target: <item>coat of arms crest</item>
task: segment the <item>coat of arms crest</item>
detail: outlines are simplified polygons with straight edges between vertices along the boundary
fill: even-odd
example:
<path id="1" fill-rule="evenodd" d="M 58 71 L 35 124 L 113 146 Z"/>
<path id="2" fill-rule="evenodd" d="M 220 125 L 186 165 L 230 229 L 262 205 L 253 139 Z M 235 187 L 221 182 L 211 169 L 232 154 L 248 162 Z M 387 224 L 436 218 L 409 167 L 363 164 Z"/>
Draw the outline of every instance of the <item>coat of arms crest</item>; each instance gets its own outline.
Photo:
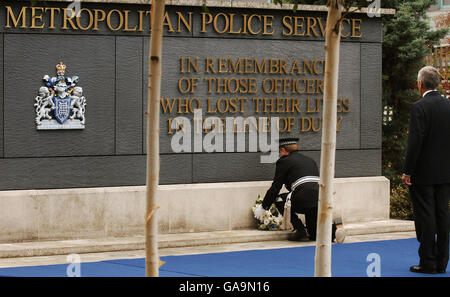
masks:
<path id="1" fill-rule="evenodd" d="M 66 66 L 61 62 L 56 65 L 57 77 L 51 77 L 48 75 L 43 76 L 44 85 L 39 90 L 38 95 L 35 99 L 36 123 L 37 130 L 73 129 L 85 129 L 85 114 L 86 100 L 83 94 L 83 89 L 77 85 L 79 81 L 79 76 L 65 77 Z"/>

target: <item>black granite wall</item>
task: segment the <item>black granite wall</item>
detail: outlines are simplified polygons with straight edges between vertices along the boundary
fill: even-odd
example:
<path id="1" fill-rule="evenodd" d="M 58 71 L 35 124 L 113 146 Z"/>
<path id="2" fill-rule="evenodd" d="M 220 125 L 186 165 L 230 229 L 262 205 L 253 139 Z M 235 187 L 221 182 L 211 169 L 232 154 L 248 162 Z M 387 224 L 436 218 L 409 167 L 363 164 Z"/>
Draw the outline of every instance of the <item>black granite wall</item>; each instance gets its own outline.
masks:
<path id="1" fill-rule="evenodd" d="M 72 23 L 64 18 L 66 3 L 48 2 L 44 3 L 34 2 L 34 9 L 28 2 L 0 1 L 0 190 L 140 185 L 145 184 L 145 136 L 149 40 L 149 7 L 141 5 L 97 4 L 82 3 L 83 10 L 78 21 L 72 18 Z M 202 105 L 204 116 L 293 117 L 293 127 L 281 135 L 300 136 L 300 149 L 320 162 L 321 132 L 306 131 L 309 117 L 318 121 L 322 111 L 313 112 L 315 100 L 323 95 L 319 92 L 315 94 L 267 93 L 262 90 L 263 79 L 310 79 L 323 80 L 323 74 L 213 73 L 205 71 L 208 57 L 218 67 L 219 57 L 237 62 L 239 58 L 284 60 L 290 65 L 296 60 L 301 61 L 324 60 L 324 40 L 319 22 L 325 23 L 327 13 L 300 11 L 209 8 L 208 13 L 217 17 L 216 30 L 221 31 L 233 19 L 233 26 L 225 33 L 214 32 L 214 21 L 202 28 L 202 17 L 209 17 L 201 7 L 168 6 L 163 49 L 163 76 L 161 97 L 169 100 L 198 98 Z M 354 14 L 345 22 L 340 57 L 339 97 L 346 100 L 338 116 L 340 120 L 337 138 L 336 177 L 375 176 L 381 174 L 381 18 L 369 18 L 363 14 Z M 183 112 L 183 107 L 180 112 L 161 112 L 160 150 L 161 154 L 160 184 L 270 180 L 274 175 L 274 164 L 260 164 L 260 152 L 194 152 L 174 153 L 171 148 L 172 136 L 169 132 L 168 121 L 179 116 L 192 118 L 194 114 Z M 56 76 L 55 66 L 60 60 L 67 66 L 66 75 L 78 75 L 87 101 L 85 130 L 36 131 L 34 103 L 44 75 Z M 221 79 L 232 78 L 255 79 L 256 93 L 240 92 L 233 94 L 208 92 L 207 78 Z M 253 98 L 293 98 L 298 100 L 300 112 L 257 112 Z M 207 99 L 214 104 L 219 98 L 246 98 L 242 112 L 207 113 Z M 182 94 L 177 86 L 181 78 L 196 78 L 199 83 L 194 93 Z M 180 61 L 184 58 L 198 59 L 198 71 L 182 72 Z M 297 25 L 298 36 L 294 36 L 294 19 L 304 26 Z M 191 17 L 190 30 L 179 17 L 181 13 L 187 23 Z M 251 27 L 242 26 L 253 16 Z"/>

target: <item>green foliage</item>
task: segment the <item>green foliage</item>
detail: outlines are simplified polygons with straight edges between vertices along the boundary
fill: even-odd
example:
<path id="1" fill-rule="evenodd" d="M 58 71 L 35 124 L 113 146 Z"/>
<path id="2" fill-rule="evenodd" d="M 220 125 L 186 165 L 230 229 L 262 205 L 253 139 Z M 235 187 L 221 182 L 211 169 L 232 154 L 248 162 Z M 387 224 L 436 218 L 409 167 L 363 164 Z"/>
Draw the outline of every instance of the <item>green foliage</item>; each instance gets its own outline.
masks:
<path id="1" fill-rule="evenodd" d="M 409 191 L 407 187 L 403 185 L 399 184 L 394 188 L 393 187 L 391 191 L 390 204 L 390 217 L 396 219 L 413 220 L 413 209 L 411 201 L 409 197 Z"/>
<path id="2" fill-rule="evenodd" d="M 421 97 L 416 87 L 417 73 L 424 64 L 424 59 L 430 52 L 430 46 L 437 43 L 446 34 L 446 30 L 431 31 L 426 16 L 426 10 L 436 1 L 432 0 L 406 0 L 402 1 L 388 1 L 397 11 L 395 16 L 386 16 L 383 20 L 383 107 L 387 106 L 393 111 L 392 120 L 383 124 L 383 174 L 391 180 L 392 188 L 396 188 L 400 181 L 399 177 L 402 173 L 403 162 L 407 144 L 410 109 L 412 103 Z"/>

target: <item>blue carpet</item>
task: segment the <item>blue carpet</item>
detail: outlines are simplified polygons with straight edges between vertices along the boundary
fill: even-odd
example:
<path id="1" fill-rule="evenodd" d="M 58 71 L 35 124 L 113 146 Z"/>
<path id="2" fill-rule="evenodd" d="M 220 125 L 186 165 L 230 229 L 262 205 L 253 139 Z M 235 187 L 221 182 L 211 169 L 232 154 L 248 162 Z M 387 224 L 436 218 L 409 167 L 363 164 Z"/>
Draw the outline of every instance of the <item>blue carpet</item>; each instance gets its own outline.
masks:
<path id="1" fill-rule="evenodd" d="M 160 269 L 160 277 L 167 277 L 257 277 L 310 277 L 314 275 L 314 268 L 315 246 L 262 250 L 255 250 L 207 254 L 160 257 L 165 263 Z M 372 253 L 379 254 L 380 272 L 382 277 L 397 277 L 430 276 L 449 277 L 450 273 L 431 275 L 413 273 L 409 272 L 409 266 L 418 264 L 419 259 L 417 254 L 418 244 L 417 239 L 408 239 L 341 244 L 333 244 L 332 249 L 332 275 L 339 277 L 363 277 L 367 276 L 366 270 L 373 261 L 372 259 L 367 260 L 367 256 Z M 94 262 L 83 262 L 80 267 L 82 277 L 145 277 L 145 265 L 144 258 L 138 259 L 124 259 Z M 68 264 L 4 268 L 0 268 L 0 276 L 29 277 L 65 277 Z"/>

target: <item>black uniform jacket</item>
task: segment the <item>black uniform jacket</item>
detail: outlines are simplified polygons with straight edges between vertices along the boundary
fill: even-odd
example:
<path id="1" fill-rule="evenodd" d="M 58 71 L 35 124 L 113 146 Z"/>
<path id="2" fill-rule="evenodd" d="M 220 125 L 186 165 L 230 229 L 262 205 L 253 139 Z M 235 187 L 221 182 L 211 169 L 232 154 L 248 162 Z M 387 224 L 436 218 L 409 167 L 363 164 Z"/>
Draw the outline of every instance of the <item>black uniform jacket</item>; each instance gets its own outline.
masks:
<path id="1" fill-rule="evenodd" d="M 412 105 L 409 129 L 408 146 L 403 173 L 411 176 L 411 183 L 416 184 L 428 185 L 437 184 L 450 183 L 450 100 L 445 98 L 435 91 L 431 91 L 421 99 Z"/>
<path id="2" fill-rule="evenodd" d="M 319 176 L 319 171 L 317 165 L 314 160 L 302 154 L 298 151 L 295 151 L 286 156 L 281 157 L 276 163 L 276 170 L 273 182 L 266 194 L 262 203 L 263 209 L 269 209 L 274 202 L 284 184 L 287 190 L 291 191 L 291 186 L 293 182 L 305 176 Z M 317 207 L 318 199 L 318 183 L 305 183 L 296 188 L 290 200 L 295 200 L 304 207 Z M 311 194 L 303 195 L 299 198 L 296 194 L 304 191 L 299 191 L 299 188 L 307 189 L 311 189 L 311 191 L 305 191 Z"/>

